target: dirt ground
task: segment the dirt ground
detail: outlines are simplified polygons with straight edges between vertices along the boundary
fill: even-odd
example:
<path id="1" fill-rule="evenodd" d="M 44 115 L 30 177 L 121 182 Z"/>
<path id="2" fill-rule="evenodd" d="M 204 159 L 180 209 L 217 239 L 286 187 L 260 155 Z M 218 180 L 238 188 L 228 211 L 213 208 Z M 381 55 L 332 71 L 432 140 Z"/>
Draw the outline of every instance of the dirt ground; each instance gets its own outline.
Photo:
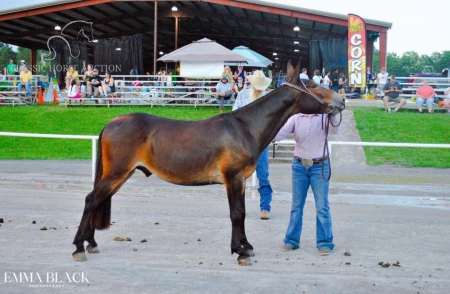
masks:
<path id="1" fill-rule="evenodd" d="M 226 193 L 223 186 L 187 187 L 172 185 L 153 177 L 147 178 L 138 171 L 112 199 L 112 225 L 109 230 L 96 232 L 96 237 L 100 250 L 100 254 L 87 254 L 87 262 L 75 262 L 70 254 L 76 249 L 72 244 L 84 206 L 84 198 L 92 189 L 90 161 L 0 161 L 0 230 L 0 293 L 262 293 L 446 293 L 450 287 L 450 257 L 448 253 L 450 218 L 450 170 L 407 168 L 388 165 L 373 167 L 365 165 L 363 148 L 336 146 L 333 152 L 330 204 L 332 215 L 335 248 L 330 256 L 319 256 L 315 244 L 315 214 L 313 197 L 309 194 L 305 209 L 301 249 L 286 253 L 280 250 L 289 218 L 291 193 L 290 164 L 270 164 L 270 178 L 274 191 L 270 221 L 259 220 L 259 194 L 247 179 L 246 205 L 247 209 L 246 230 L 249 242 L 254 246 L 256 255 L 248 267 L 239 266 L 236 261 L 237 255 L 230 255 L 230 239 L 231 227 Z M 339 139 L 349 141 L 358 140 L 358 134 L 351 130 L 352 115 L 349 111 Z M 129 237 L 132 241 L 114 241 L 115 237 Z"/>

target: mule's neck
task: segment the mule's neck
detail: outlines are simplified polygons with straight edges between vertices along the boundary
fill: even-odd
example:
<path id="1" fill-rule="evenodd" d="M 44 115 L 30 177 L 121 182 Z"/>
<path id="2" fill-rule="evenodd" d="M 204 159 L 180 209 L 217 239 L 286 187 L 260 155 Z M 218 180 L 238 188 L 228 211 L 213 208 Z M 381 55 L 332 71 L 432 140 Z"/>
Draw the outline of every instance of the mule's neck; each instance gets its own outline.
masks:
<path id="1" fill-rule="evenodd" d="M 295 90 L 287 87 L 281 87 L 260 98 L 254 102 L 244 107 L 232 112 L 236 119 L 243 122 L 248 128 L 250 132 L 258 142 L 260 152 L 271 142 L 278 132 L 284 125 L 290 116 L 294 115 L 294 104 L 296 96 Z"/>

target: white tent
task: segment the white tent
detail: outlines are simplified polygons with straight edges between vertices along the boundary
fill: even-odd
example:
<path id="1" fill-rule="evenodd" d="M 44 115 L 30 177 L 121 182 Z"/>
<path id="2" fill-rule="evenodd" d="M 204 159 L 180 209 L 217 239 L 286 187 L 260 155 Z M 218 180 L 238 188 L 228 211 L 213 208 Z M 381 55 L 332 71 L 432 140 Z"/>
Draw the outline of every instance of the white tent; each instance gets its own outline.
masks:
<path id="1" fill-rule="evenodd" d="M 194 42 L 178 49 L 159 58 L 158 61 L 175 62 L 180 60 L 180 76 L 195 78 L 220 78 L 222 71 L 223 73 L 224 62 L 247 62 L 249 59 L 232 51 L 212 40 L 205 38 Z"/>

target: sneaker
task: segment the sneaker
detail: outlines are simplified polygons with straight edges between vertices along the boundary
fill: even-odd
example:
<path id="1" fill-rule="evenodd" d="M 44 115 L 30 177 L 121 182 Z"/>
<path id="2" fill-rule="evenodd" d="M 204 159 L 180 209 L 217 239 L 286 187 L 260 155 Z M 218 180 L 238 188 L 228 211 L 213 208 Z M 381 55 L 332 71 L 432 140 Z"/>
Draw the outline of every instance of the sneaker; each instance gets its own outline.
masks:
<path id="1" fill-rule="evenodd" d="M 264 220 L 268 220 L 269 218 L 269 212 L 265 210 L 264 210 L 261 212 L 260 219 Z"/>
<path id="2" fill-rule="evenodd" d="M 325 256 L 330 254 L 331 253 L 331 249 L 330 249 L 326 247 L 323 247 L 319 249 L 319 255 L 321 256 Z"/>
<path id="3" fill-rule="evenodd" d="M 389 107 L 388 112 L 388 113 L 392 113 L 392 111 Z"/>
<path id="4" fill-rule="evenodd" d="M 287 252 L 291 251 L 295 249 L 292 245 L 288 244 L 286 244 L 281 247 L 281 251 L 286 252 Z"/>
<path id="5" fill-rule="evenodd" d="M 423 112 L 421 111 L 419 111 L 419 114 L 423 114 Z"/>
<path id="6" fill-rule="evenodd" d="M 450 115 L 450 111 L 449 112 L 448 110 L 447 115 Z"/>
<path id="7" fill-rule="evenodd" d="M 399 110 L 395 109 L 391 111 L 393 112 L 391 113 L 395 113 Z"/>

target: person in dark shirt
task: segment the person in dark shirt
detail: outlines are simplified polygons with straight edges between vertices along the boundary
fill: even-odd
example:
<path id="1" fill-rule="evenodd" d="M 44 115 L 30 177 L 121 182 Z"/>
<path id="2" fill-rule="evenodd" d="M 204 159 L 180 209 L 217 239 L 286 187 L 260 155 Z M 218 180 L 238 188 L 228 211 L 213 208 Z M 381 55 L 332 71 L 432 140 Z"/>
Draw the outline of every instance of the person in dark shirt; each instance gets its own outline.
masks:
<path id="1" fill-rule="evenodd" d="M 382 91 L 385 96 L 384 95 L 383 100 L 385 107 L 385 109 L 390 113 L 394 113 L 396 112 L 405 104 L 406 100 L 405 98 L 399 96 L 399 94 L 403 92 L 402 89 L 401 85 L 397 82 L 396 83 L 396 78 L 393 74 L 384 86 Z M 395 102 L 399 103 L 397 107 L 393 110 L 392 111 L 389 105 L 389 102 Z"/>
<path id="2" fill-rule="evenodd" d="M 339 84 L 339 78 L 338 73 L 339 71 L 336 67 L 330 77 L 331 83 L 331 89 L 336 92 L 338 92 Z"/>
<path id="3" fill-rule="evenodd" d="M 98 74 L 98 69 L 93 69 L 93 76 L 89 77 L 87 83 L 87 91 L 88 93 L 86 97 L 89 98 L 93 96 L 95 97 L 99 97 L 100 94 L 99 89 L 98 87 L 102 85 L 101 84 L 102 79 Z"/>

